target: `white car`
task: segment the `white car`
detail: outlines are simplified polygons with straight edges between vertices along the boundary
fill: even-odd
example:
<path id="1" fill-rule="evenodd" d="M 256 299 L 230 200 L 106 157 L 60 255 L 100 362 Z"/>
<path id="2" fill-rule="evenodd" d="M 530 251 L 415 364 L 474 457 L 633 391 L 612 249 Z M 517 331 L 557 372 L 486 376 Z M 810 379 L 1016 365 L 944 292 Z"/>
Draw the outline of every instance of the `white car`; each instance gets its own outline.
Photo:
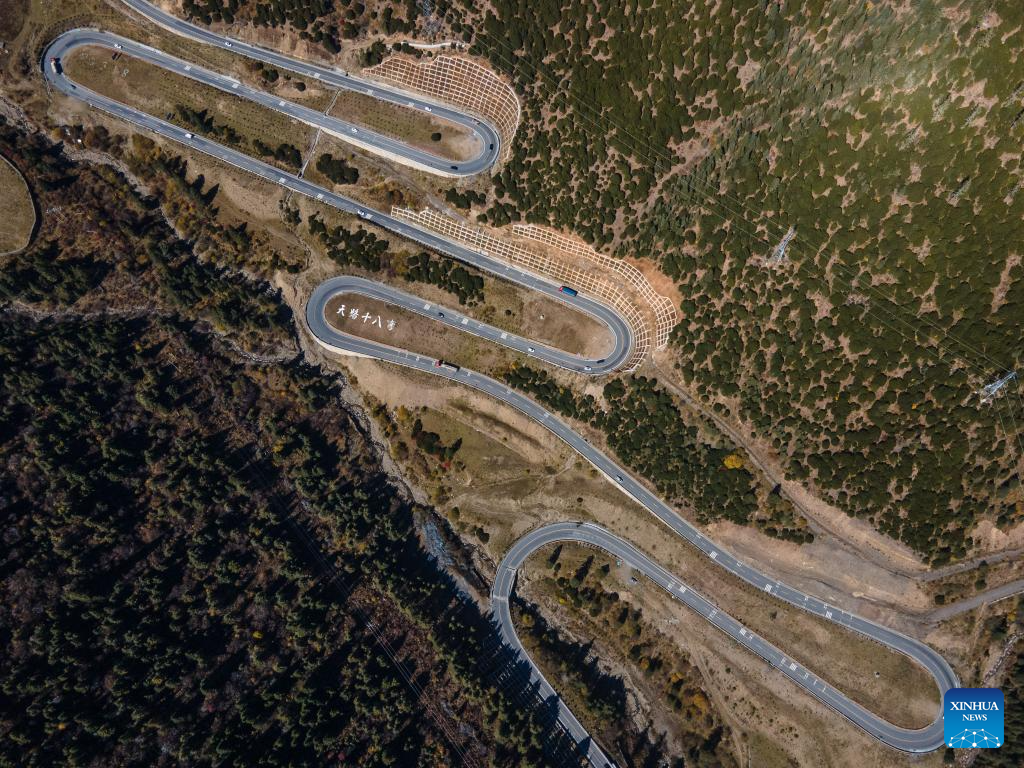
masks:
<path id="1" fill-rule="evenodd" d="M 533 347 L 528 347 L 527 350 L 531 353 L 535 352 L 535 348 Z"/>
<path id="2" fill-rule="evenodd" d="M 122 45 L 119 43 L 114 43 L 114 48 L 118 50 L 122 50 Z"/>
<path id="3" fill-rule="evenodd" d="M 590 366 L 584 366 L 584 371 L 588 371 L 586 372 L 592 371 L 592 367 Z"/>
<path id="4" fill-rule="evenodd" d="M 225 46 L 228 47 L 232 47 L 232 43 L 229 41 L 225 41 Z"/>
<path id="5" fill-rule="evenodd" d="M 190 140 L 194 138 L 193 134 L 190 132 L 186 132 L 185 135 L 186 139 L 188 139 Z"/>

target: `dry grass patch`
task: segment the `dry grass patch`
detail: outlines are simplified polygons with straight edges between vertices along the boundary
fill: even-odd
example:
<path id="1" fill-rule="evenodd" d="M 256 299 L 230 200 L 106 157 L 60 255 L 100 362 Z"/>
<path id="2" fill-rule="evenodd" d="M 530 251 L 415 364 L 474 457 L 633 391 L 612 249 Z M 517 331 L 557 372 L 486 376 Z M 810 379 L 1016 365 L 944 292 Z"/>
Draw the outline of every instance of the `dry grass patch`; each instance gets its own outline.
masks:
<path id="1" fill-rule="evenodd" d="M 0 156 L 0 255 L 21 250 L 27 246 L 36 222 L 36 213 L 28 186 L 23 176 L 7 159 Z"/>
<path id="2" fill-rule="evenodd" d="M 494 374 L 498 369 L 508 366 L 512 359 L 525 360 L 522 355 L 444 325 L 440 320 L 435 321 L 386 302 L 360 295 L 343 293 L 332 297 L 324 309 L 329 324 L 343 332 L 430 358 L 440 358 L 482 373 Z M 353 318 L 348 314 L 358 309 L 358 316 Z M 389 330 L 388 321 L 394 321 L 394 327 Z"/>
<path id="3" fill-rule="evenodd" d="M 274 111 L 165 70 L 146 62 L 122 55 L 114 59 L 114 53 L 104 48 L 87 46 L 74 51 L 65 63 L 69 76 L 77 82 L 106 96 L 187 128 L 192 128 L 178 119 L 177 110 L 178 105 L 194 110 L 208 110 L 216 125 L 233 129 L 242 140 L 240 148 L 251 153 L 256 139 L 274 148 L 280 143 L 291 144 L 304 153 L 315 133 L 310 127 Z"/>
<path id="4" fill-rule="evenodd" d="M 468 309 L 467 313 L 497 327 L 563 350 L 593 358 L 612 351 L 613 342 L 609 331 L 605 325 L 588 315 L 571 308 L 565 303 L 505 281 L 493 279 L 485 285 L 486 305 Z"/>
<path id="5" fill-rule="evenodd" d="M 329 114 L 344 120 L 360 124 L 380 133 L 405 142 L 420 149 L 445 158 L 460 161 L 476 156 L 482 149 L 478 140 L 462 126 L 417 109 L 382 101 L 371 96 L 353 91 L 344 90 L 339 93 L 336 101 Z"/>

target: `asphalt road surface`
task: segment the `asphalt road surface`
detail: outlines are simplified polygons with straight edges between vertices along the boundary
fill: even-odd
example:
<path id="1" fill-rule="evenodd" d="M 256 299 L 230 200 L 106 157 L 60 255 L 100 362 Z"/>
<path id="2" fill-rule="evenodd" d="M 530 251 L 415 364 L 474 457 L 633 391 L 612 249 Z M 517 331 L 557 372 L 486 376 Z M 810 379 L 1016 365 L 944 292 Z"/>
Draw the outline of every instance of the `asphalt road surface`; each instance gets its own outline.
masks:
<path id="1" fill-rule="evenodd" d="M 612 372 L 628 358 L 630 346 L 630 337 L 621 335 L 621 329 L 608 328 L 615 347 L 602 359 L 590 359 L 533 341 L 471 318 L 456 310 L 428 301 L 385 284 L 354 276 L 338 276 L 321 283 L 314 291 L 306 305 L 306 321 L 317 340 L 342 349 L 351 337 L 331 325 L 326 315 L 327 302 L 334 296 L 344 293 L 355 293 L 383 301 L 455 329 L 507 347 L 537 359 L 575 372 L 596 375 Z M 578 302 L 574 305 L 587 313 L 591 305 Z M 401 355 L 408 355 L 404 350 L 395 350 Z M 603 320 L 599 315 L 594 319 Z"/>
<path id="2" fill-rule="evenodd" d="M 353 75 L 338 69 L 290 57 L 273 50 L 216 33 L 166 12 L 145 0 L 121 0 L 130 8 L 154 23 L 175 34 L 269 64 L 274 67 L 319 80 L 329 87 L 348 90 L 369 95 L 379 100 L 424 111 L 464 127 L 476 137 L 482 149 L 480 155 L 469 160 L 455 162 L 420 152 L 429 170 L 448 176 L 461 177 L 474 175 L 491 168 L 500 156 L 502 149 L 498 130 L 481 116 L 477 117 L 420 94 Z M 412 159 L 417 151 L 400 142 L 388 141 L 404 149 L 396 154 Z M 360 138 L 360 145 L 385 149 L 384 142 L 364 144 Z M 360 127 L 360 132 L 368 130 Z"/>
<path id="3" fill-rule="evenodd" d="M 74 29 L 60 36 L 49 45 L 46 56 L 63 62 L 72 51 L 83 46 L 98 46 L 136 58 L 227 93 L 253 102 L 379 155 L 391 158 L 430 173 L 451 177 L 472 176 L 490 168 L 496 160 L 499 148 L 497 135 L 493 128 L 467 115 L 447 110 L 445 116 L 467 129 L 475 138 L 480 150 L 475 157 L 461 161 L 445 158 L 417 148 L 406 143 L 247 85 L 237 79 L 182 60 L 146 45 L 112 33 L 88 29 Z M 336 79 L 346 82 L 337 84 L 325 75 L 318 79 L 333 87 L 345 88 L 367 94 L 385 101 L 395 101 L 394 92 L 389 100 L 378 85 L 357 88 L 352 78 L 339 74 Z M 408 94 L 401 103 L 406 107 L 429 108 L 433 114 L 440 116 L 441 108 L 429 105 Z M 276 147 L 273 137 L 267 137 L 267 143 Z M 457 115 L 457 119 L 447 117 L 449 113 Z"/>
<path id="4" fill-rule="evenodd" d="M 589 442 L 532 400 L 493 379 L 467 369 L 452 370 L 435 367 L 435 359 L 360 339 L 334 330 L 324 335 L 322 320 L 323 296 L 331 290 L 320 286 L 307 306 L 306 317 L 312 333 L 324 347 L 342 353 L 363 355 L 431 373 L 473 387 L 516 408 L 551 431 L 604 473 L 618 488 L 642 504 L 663 523 L 703 552 L 711 561 L 760 590 L 844 628 L 856 631 L 912 658 L 932 674 L 940 693 L 959 684 L 953 670 L 937 652 L 920 642 L 831 605 L 766 576 L 719 547 Z M 621 339 L 628 339 L 624 360 L 633 341 L 626 322 L 611 309 L 582 295 L 569 300 L 551 283 L 360 204 L 234 150 L 199 137 L 188 137 L 186 130 L 78 86 L 49 66 L 50 48 L 42 63 L 47 81 L 57 89 L 142 128 L 177 141 L 300 194 L 304 194 L 394 232 L 524 286 L 565 301 L 603 320 L 612 330 L 617 349 L 623 349 Z M 734 639 L 765 658 L 792 681 L 879 740 L 895 748 L 910 752 L 929 752 L 943 745 L 941 712 L 932 724 L 918 731 L 899 728 L 870 713 L 749 632 L 730 617 L 714 609 L 704 616 Z M 494 589 L 497 610 L 511 590 L 515 572 L 509 557 L 543 545 L 543 535 L 536 531 L 515 544 L 503 563 Z M 594 536 L 601 541 L 580 540 L 615 551 L 627 552 L 630 545 L 599 529 L 567 523 L 574 536 Z M 568 710 L 564 709 L 562 723 L 587 746 L 598 766 L 611 764 Z M 634 549 L 628 560 L 666 588 L 671 575 Z M 92 30 L 73 30 L 53 43 L 74 39 L 75 33 L 93 34 Z M 703 599 L 695 596 L 691 605 L 697 610 Z M 680 591 L 672 592 L 682 598 L 692 590 Z M 298 62 L 288 68 L 300 72 Z M 125 0 L 132 6 L 148 4 Z M 534 675 L 543 678 L 534 665 Z M 513 632 L 509 623 L 503 631 Z"/>
<path id="5" fill-rule="evenodd" d="M 927 645 L 902 634 L 831 605 L 765 575 L 718 546 L 565 423 L 526 396 L 485 375 L 463 368 L 454 371 L 436 367 L 434 358 L 367 341 L 333 329 L 324 337 L 318 335 L 326 299 L 336 293 L 327 282 L 316 289 L 306 308 L 307 323 L 320 344 L 340 354 L 355 354 L 401 365 L 467 384 L 513 407 L 538 422 L 577 451 L 621 490 L 643 505 L 663 523 L 703 552 L 709 560 L 760 590 L 845 629 L 855 631 L 913 659 L 931 674 L 940 694 L 959 684 L 955 673 L 943 657 Z M 941 710 L 933 724 L 918 730 L 901 729 L 857 704 L 728 616 L 624 541 L 596 527 L 565 523 L 533 532 L 515 543 L 499 569 L 492 595 L 506 639 L 515 636 L 504 605 L 511 590 L 516 569 L 528 553 L 552 541 L 571 539 L 596 544 L 631 563 L 661 585 L 679 585 L 671 592 L 741 644 L 757 653 L 806 691 L 884 743 L 906 752 L 929 752 L 943 745 Z M 574 736 L 586 735 L 574 717 L 562 720 Z M 548 684 L 534 665 L 534 674 L 543 687 Z M 590 741 L 591 750 L 599 748 Z"/>
<path id="6" fill-rule="evenodd" d="M 527 655 L 516 634 L 508 604 L 518 569 L 531 554 L 542 547 L 559 542 L 572 542 L 600 548 L 637 570 L 682 603 L 749 650 L 759 656 L 786 677 L 878 739 L 901 750 L 912 752 L 929 752 L 943 744 L 941 715 L 932 725 L 920 730 L 903 729 L 892 725 L 851 700 L 817 676 L 813 671 L 788 657 L 781 650 L 748 629 L 631 544 L 600 527 L 589 523 L 562 522 L 548 525 L 530 532 L 514 543 L 499 565 L 491 594 L 492 603 L 504 640 L 522 654 Z M 912 657 L 928 669 L 942 690 L 958 685 L 955 675 L 941 657 L 926 646 L 889 631 L 876 637 L 881 642 Z M 557 695 L 538 669 L 537 674 L 543 694 Z M 838 622 L 848 627 L 850 614 L 842 614 L 847 618 Z"/>
<path id="7" fill-rule="evenodd" d="M 56 72 L 50 61 L 78 45 L 93 44 L 97 38 L 116 39 L 113 35 L 86 29 L 76 29 L 62 34 L 47 47 L 43 61 L 44 76 L 54 88 L 127 122 L 185 145 L 280 186 L 361 218 L 368 224 L 373 224 L 532 290 L 537 291 L 587 313 L 607 326 L 613 339 L 613 349 L 604 362 L 591 365 L 607 373 L 629 360 L 635 341 L 633 332 L 625 320 L 612 308 L 583 294 L 573 297 L 561 292 L 559 284 L 513 267 L 504 262 L 449 240 L 435 233 L 372 208 L 239 151 L 200 136 L 165 120 L 148 114 L 75 83 L 63 69 Z M 557 350 L 548 352 L 548 360 L 580 372 L 591 363 Z M 533 345 L 540 351 L 544 347 Z"/>

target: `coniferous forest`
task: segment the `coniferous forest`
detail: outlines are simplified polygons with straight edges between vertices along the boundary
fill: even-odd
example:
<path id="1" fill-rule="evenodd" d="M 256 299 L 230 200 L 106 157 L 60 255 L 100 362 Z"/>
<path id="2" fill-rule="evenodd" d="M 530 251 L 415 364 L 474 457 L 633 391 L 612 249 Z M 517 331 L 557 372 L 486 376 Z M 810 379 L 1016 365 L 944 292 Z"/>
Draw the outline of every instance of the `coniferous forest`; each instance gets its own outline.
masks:
<path id="1" fill-rule="evenodd" d="M 15 157 L 40 205 L 52 209 L 89 205 L 95 216 L 48 216 L 31 247 L 5 266 L 0 336 L 0 513 L 3 547 L 0 559 L 0 765 L 451 765 L 466 761 L 507 766 L 564 764 L 577 759 L 499 642 L 488 617 L 454 585 L 419 545 L 413 522 L 418 513 L 381 472 L 363 424 L 342 402 L 335 382 L 299 360 L 292 337 L 290 314 L 272 290 L 230 268 L 232 236 L 202 214 L 217 195 L 186 179 L 179 162 L 147 151 L 136 167 L 165 183 L 206 249 L 201 260 L 165 221 L 165 212 L 108 167 L 78 164 L 48 139 L 0 124 L 0 152 Z"/>

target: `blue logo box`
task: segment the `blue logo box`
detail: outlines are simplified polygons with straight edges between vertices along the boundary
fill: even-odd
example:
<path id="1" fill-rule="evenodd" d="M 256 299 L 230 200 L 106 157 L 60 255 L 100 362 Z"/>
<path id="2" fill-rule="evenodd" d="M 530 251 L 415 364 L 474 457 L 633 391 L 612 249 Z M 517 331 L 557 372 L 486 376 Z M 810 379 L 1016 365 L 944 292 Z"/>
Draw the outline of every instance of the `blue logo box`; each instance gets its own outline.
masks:
<path id="1" fill-rule="evenodd" d="M 993 688 L 955 688 L 946 691 L 944 698 L 944 739 L 947 746 L 955 748 L 997 748 L 1003 744 L 1004 732 L 1004 696 L 1001 690 Z"/>

